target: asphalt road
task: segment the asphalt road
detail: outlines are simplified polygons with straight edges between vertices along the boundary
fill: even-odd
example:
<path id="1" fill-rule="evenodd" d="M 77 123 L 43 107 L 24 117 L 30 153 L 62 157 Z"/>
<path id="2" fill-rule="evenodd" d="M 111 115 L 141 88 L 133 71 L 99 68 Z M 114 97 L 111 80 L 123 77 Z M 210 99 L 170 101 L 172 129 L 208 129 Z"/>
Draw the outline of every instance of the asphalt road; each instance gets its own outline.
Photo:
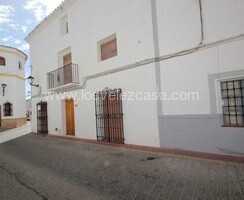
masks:
<path id="1" fill-rule="evenodd" d="M 115 199 L 119 200 L 124 199 L 208 199 L 244 199 L 244 165 L 170 156 L 157 153 L 149 153 L 106 146 L 69 141 L 30 134 L 5 143 L 0 144 L 0 200 L 56 199 L 60 200 L 65 199 Z"/>

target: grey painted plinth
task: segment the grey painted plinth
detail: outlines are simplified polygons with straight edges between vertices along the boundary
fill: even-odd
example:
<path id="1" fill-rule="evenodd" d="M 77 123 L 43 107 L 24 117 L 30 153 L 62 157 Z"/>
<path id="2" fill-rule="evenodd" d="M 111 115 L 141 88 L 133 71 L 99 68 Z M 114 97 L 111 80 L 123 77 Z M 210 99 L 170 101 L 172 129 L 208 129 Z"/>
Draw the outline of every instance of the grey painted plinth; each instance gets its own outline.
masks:
<path id="1" fill-rule="evenodd" d="M 202 152 L 224 154 L 238 155 L 243 156 L 244 154 L 244 128 L 238 128 L 222 127 L 222 115 L 176 115 L 174 116 L 159 116 L 160 143 L 161 147 L 170 148 L 174 148 Z"/>

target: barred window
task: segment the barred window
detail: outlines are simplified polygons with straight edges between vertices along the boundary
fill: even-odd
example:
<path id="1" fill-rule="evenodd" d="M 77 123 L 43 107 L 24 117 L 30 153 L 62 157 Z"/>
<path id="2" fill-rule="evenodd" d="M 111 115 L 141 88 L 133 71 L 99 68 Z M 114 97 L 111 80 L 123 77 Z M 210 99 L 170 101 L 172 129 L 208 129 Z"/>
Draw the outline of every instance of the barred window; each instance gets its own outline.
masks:
<path id="1" fill-rule="evenodd" d="M 4 116 L 12 116 L 13 114 L 13 107 L 11 103 L 8 102 L 4 104 Z"/>
<path id="2" fill-rule="evenodd" d="M 101 59 L 102 61 L 113 57 L 116 56 L 117 56 L 117 41 L 116 37 L 113 37 L 113 38 L 103 43 L 102 42 L 100 46 L 101 54 Z"/>
<path id="3" fill-rule="evenodd" d="M 227 126 L 244 126 L 244 79 L 240 80 L 238 80 L 222 82 L 221 85 L 221 89 L 223 104 L 223 111 L 224 125 Z"/>
<path id="4" fill-rule="evenodd" d="M 0 64 L 1 66 L 5 66 L 6 65 L 5 61 L 6 62 L 4 57 L 0 57 Z"/>

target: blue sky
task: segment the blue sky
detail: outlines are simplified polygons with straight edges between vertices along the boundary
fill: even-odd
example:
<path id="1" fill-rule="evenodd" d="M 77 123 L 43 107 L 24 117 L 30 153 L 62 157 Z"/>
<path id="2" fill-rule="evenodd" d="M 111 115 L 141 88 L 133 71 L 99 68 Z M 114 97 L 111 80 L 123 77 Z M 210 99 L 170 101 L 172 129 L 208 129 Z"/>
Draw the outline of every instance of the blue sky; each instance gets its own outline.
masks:
<path id="1" fill-rule="evenodd" d="M 64 0 L 0 0 L 0 44 L 15 47 L 23 51 L 29 56 L 29 45 L 24 39 L 33 28 L 37 25 L 48 15 Z M 26 64 L 26 76 L 28 76 L 30 72 L 29 63 L 29 59 Z M 30 87 L 27 85 L 26 92 L 30 91 Z"/>

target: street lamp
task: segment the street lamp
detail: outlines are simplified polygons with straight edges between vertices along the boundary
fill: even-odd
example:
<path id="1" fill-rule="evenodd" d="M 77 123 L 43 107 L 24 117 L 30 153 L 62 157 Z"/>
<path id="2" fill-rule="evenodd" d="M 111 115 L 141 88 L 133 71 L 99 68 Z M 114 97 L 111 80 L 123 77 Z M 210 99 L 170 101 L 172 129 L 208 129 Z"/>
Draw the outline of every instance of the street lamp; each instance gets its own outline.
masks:
<path id="1" fill-rule="evenodd" d="M 30 85 L 35 87 L 39 87 L 39 84 L 34 84 L 34 77 L 30 76 L 27 78 L 27 79 Z"/>
<path id="2" fill-rule="evenodd" d="M 5 89 L 7 85 L 8 84 L 3 83 L 5 84 L 2 84 L 3 92 L 3 96 L 5 96 Z"/>

